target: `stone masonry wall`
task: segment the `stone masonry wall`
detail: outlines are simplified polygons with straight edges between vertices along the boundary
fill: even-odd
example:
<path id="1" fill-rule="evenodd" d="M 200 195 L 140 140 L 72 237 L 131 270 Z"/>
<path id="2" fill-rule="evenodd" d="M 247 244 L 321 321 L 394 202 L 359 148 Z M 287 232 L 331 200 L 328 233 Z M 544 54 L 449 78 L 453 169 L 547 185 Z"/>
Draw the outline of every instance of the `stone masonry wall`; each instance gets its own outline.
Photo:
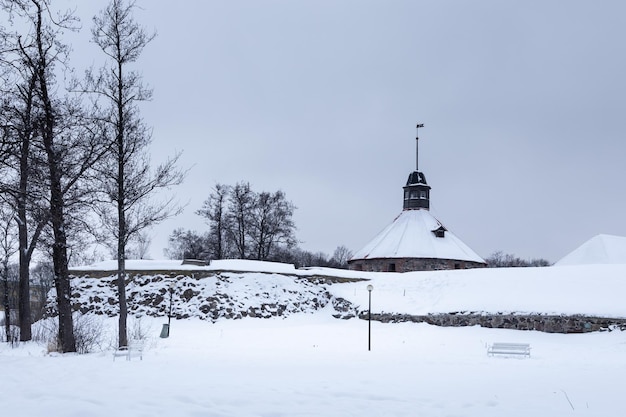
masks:
<path id="1" fill-rule="evenodd" d="M 348 266 L 352 270 L 379 272 L 400 272 L 423 271 L 459 269 L 481 268 L 486 266 L 485 264 L 476 262 L 446 259 L 426 258 L 377 258 L 373 259 L 362 259 L 351 261 Z"/>
<path id="2" fill-rule="evenodd" d="M 417 323 L 424 322 L 429 324 L 447 327 L 479 326 L 489 328 L 498 328 L 522 330 L 535 330 L 550 333 L 582 333 L 617 329 L 626 330 L 626 318 L 608 318 L 577 315 L 568 316 L 562 315 L 540 315 L 506 314 L 452 313 L 445 314 L 417 315 L 393 314 L 384 313 L 382 314 L 372 314 L 372 319 L 384 323 L 413 322 Z M 367 312 L 361 312 L 359 316 L 362 320 L 368 318 Z"/>

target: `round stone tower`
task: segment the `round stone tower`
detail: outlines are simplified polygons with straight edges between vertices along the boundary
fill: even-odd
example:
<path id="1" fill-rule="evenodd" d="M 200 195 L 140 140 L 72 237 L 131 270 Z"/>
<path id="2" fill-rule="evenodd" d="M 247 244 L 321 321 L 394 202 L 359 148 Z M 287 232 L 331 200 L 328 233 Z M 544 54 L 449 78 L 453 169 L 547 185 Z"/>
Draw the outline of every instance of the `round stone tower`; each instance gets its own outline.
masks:
<path id="1" fill-rule="evenodd" d="M 355 254 L 348 262 L 350 269 L 355 270 L 391 272 L 404 272 L 426 270 L 461 269 L 482 267 L 486 266 L 486 262 L 446 228 L 430 212 L 430 188 L 423 173 L 419 171 L 418 158 L 418 138 L 416 134 L 416 170 L 410 173 L 406 184 L 403 188 L 403 210 L 395 220 L 369 243 Z M 418 124 L 417 129 L 421 128 L 424 124 Z"/>

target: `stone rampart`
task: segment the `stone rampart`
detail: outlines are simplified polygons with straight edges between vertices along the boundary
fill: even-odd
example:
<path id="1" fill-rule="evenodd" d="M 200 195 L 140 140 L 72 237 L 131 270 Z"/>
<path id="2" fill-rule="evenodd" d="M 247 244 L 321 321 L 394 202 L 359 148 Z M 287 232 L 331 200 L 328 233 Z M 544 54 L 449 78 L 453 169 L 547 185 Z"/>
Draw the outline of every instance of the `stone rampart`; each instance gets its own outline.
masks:
<path id="1" fill-rule="evenodd" d="M 626 318 L 611 318 L 580 315 L 551 315 L 529 314 L 485 314 L 477 312 L 463 313 L 416 315 L 386 313 L 378 314 L 372 314 L 371 319 L 385 323 L 412 322 L 418 323 L 422 322 L 439 326 L 448 327 L 479 326 L 489 328 L 496 328 L 522 330 L 535 330 L 550 333 L 581 333 L 619 329 L 626 330 Z M 358 316 L 362 319 L 368 319 L 368 312 L 361 312 Z"/>

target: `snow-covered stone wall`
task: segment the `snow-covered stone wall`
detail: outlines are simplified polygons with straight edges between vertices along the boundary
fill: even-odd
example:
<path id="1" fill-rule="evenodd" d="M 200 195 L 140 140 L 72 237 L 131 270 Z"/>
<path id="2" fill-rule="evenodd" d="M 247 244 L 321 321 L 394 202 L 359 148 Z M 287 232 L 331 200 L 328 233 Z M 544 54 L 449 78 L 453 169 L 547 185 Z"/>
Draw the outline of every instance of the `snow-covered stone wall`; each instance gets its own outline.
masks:
<path id="1" fill-rule="evenodd" d="M 339 318 L 365 317 L 371 296 L 373 319 L 385 322 L 409 321 L 430 323 L 442 326 L 474 326 L 569 333 L 626 327 L 626 313 L 622 297 L 626 289 L 626 265 L 591 265 L 536 268 L 514 268 L 478 269 L 401 273 L 364 272 L 316 268 L 296 269 L 291 265 L 255 264 L 239 261 L 232 261 L 204 268 L 157 263 L 148 265 L 151 269 L 133 269 L 127 284 L 128 307 L 131 315 L 168 316 L 171 303 L 173 318 L 198 317 L 210 321 L 251 317 L 264 318 L 297 314 L 308 314 L 320 310 Z M 72 302 L 75 310 L 113 316 L 118 314 L 115 270 L 95 266 L 85 269 L 72 280 Z M 48 298 L 48 315 L 55 315 L 54 290 Z M 368 293 L 368 285 L 373 285 L 373 291 Z"/>
<path id="2" fill-rule="evenodd" d="M 126 291 L 129 313 L 133 315 L 166 316 L 170 314 L 170 304 L 172 317 L 181 319 L 193 317 L 214 321 L 221 318 L 236 319 L 247 317 L 266 318 L 276 316 L 286 316 L 298 313 L 311 313 L 317 310 L 329 307 L 336 317 L 354 317 L 357 313 L 350 303 L 332 295 L 327 288 L 331 283 L 323 279 L 310 278 L 270 273 L 219 272 L 198 278 L 188 275 L 138 274 L 131 276 L 126 286 Z M 85 313 L 90 312 L 115 317 L 119 312 L 116 281 L 116 277 L 112 275 L 107 277 L 94 278 L 87 276 L 71 278 L 73 310 Z M 48 298 L 47 315 L 55 315 L 55 293 L 53 289 Z"/>
<path id="3" fill-rule="evenodd" d="M 445 314 L 415 315 L 390 313 L 372 314 L 372 320 L 380 321 L 386 323 L 413 322 L 418 323 L 422 322 L 443 327 L 454 327 L 477 326 L 489 328 L 496 328 L 522 330 L 534 330 L 549 333 L 584 333 L 598 331 L 609 331 L 615 329 L 626 330 L 626 319 L 620 318 L 609 318 L 580 315 L 554 315 L 532 314 L 487 314 L 479 312 L 455 312 Z M 360 318 L 364 319 L 368 318 L 366 313 L 361 313 Z"/>

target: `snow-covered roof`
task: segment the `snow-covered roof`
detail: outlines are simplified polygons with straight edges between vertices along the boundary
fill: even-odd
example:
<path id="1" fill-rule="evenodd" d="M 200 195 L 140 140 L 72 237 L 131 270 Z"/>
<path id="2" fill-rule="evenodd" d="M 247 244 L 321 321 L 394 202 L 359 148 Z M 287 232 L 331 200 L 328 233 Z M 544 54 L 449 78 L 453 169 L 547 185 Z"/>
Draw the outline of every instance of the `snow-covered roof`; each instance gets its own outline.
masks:
<path id="1" fill-rule="evenodd" d="M 626 237 L 617 236 L 604 234 L 600 234 L 590 239 L 555 263 L 555 266 L 593 264 L 626 264 Z"/>
<path id="2" fill-rule="evenodd" d="M 355 253 L 351 260 L 382 258 L 425 258 L 446 259 L 477 262 L 484 263 L 485 261 L 450 231 L 446 231 L 444 237 L 436 237 L 433 231 L 443 226 L 428 210 L 404 210 L 395 220 L 363 248 Z"/>

